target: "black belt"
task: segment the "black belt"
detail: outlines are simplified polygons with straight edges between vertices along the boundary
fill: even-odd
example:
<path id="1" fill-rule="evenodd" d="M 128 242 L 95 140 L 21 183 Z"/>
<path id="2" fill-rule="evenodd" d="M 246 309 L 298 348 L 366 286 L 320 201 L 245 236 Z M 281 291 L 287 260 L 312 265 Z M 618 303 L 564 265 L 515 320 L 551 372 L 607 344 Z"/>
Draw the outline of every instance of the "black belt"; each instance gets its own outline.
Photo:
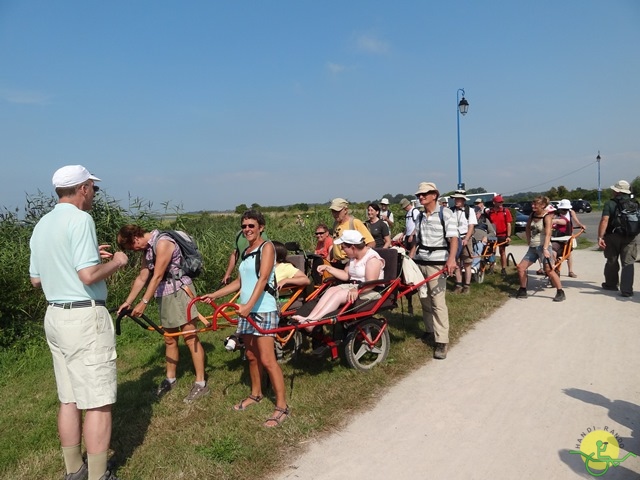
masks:
<path id="1" fill-rule="evenodd" d="M 85 300 L 81 301 L 69 302 L 63 303 L 49 302 L 49 306 L 59 308 L 65 309 L 84 308 L 95 306 L 106 306 L 106 302 L 103 300 Z"/>

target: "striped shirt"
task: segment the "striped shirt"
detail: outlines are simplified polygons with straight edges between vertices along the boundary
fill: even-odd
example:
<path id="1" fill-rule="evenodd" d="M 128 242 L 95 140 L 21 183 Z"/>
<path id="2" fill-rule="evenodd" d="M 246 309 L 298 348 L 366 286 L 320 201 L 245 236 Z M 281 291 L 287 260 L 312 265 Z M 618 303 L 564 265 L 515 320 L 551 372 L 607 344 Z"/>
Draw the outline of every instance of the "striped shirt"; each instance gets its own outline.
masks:
<path id="1" fill-rule="evenodd" d="M 430 214 L 426 212 L 422 213 L 418 220 L 418 232 L 419 243 L 417 251 L 414 258 L 419 261 L 434 263 L 445 263 L 448 258 L 448 244 L 445 238 L 453 238 L 458 237 L 458 230 L 456 220 L 452 211 L 448 208 L 443 208 L 444 230 L 440 218 L 439 207 L 434 212 Z"/>

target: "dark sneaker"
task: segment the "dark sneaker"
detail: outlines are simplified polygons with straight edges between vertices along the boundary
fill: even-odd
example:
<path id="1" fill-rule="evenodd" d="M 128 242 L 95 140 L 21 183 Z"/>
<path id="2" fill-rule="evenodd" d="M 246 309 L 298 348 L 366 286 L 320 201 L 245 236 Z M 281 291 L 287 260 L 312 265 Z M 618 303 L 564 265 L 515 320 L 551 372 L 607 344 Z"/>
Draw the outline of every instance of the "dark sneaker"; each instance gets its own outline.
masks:
<path id="1" fill-rule="evenodd" d="M 88 467 L 86 461 L 80 468 L 77 472 L 65 474 L 65 480 L 87 480 L 88 478 Z"/>
<path id="2" fill-rule="evenodd" d="M 506 269 L 504 268 L 502 268 L 501 270 L 501 274 L 504 278 L 507 274 Z"/>
<path id="3" fill-rule="evenodd" d="M 461 294 L 469 294 L 470 292 L 470 286 L 468 285 L 463 285 L 462 289 Z"/>
<path id="4" fill-rule="evenodd" d="M 196 383 L 194 383 L 190 392 L 184 399 L 184 403 L 192 403 L 202 397 L 208 395 L 210 391 L 207 385 L 201 386 Z"/>
<path id="5" fill-rule="evenodd" d="M 434 353 L 434 358 L 442 360 L 442 359 L 446 359 L 448 350 L 448 344 L 444 343 L 438 343 L 434 344 L 436 345 Z"/>
<path id="6" fill-rule="evenodd" d="M 424 343 L 429 346 L 435 346 L 435 334 L 432 332 L 425 332 L 420 338 L 420 340 Z"/>
<path id="7" fill-rule="evenodd" d="M 556 295 L 553 300 L 555 302 L 561 302 L 565 300 L 566 298 L 564 291 L 560 289 L 560 290 L 557 291 Z"/>
<path id="8" fill-rule="evenodd" d="M 169 392 L 174 388 L 177 382 L 176 381 L 172 382 L 171 383 L 168 379 L 164 379 L 160 384 L 157 389 L 156 393 L 157 397 L 161 398 Z"/>
<path id="9" fill-rule="evenodd" d="M 631 297 L 633 296 L 633 292 L 622 292 L 621 291 L 620 296 L 625 297 Z"/>
<path id="10" fill-rule="evenodd" d="M 526 288 L 524 288 L 520 287 L 516 294 L 516 298 L 527 298 L 528 295 L 527 292 Z"/>
<path id="11" fill-rule="evenodd" d="M 100 479 L 98 480 L 119 480 L 113 473 L 108 470 L 100 477 Z"/>
<path id="12" fill-rule="evenodd" d="M 612 286 L 605 284 L 607 283 L 602 283 L 601 285 L 604 290 L 615 291 L 619 290 L 617 286 Z"/>
<path id="13" fill-rule="evenodd" d="M 451 292 L 454 294 L 458 294 L 462 293 L 463 287 L 462 285 L 455 285 L 455 287 L 453 291 Z"/>

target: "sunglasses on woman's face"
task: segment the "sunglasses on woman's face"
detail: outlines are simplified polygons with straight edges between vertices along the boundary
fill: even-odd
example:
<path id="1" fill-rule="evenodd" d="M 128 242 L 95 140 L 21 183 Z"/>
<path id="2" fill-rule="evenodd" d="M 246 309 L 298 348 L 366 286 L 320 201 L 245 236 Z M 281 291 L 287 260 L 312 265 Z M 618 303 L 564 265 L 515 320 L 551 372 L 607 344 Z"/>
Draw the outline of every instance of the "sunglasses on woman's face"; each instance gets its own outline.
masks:
<path id="1" fill-rule="evenodd" d="M 256 226 L 256 224 L 242 224 L 241 227 L 242 230 L 249 229 L 254 229 Z"/>
<path id="2" fill-rule="evenodd" d="M 319 232 L 315 232 L 315 235 L 318 236 L 322 235 L 328 232 L 322 231 Z"/>

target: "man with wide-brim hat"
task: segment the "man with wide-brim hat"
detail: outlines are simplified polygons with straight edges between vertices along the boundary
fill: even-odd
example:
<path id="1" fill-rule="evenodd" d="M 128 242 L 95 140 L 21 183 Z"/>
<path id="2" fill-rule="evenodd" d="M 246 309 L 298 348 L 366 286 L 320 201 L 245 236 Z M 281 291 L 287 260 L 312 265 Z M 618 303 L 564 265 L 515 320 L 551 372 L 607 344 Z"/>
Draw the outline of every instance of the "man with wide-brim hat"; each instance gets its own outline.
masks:
<path id="1" fill-rule="evenodd" d="M 333 234 L 334 242 L 331 254 L 331 264 L 335 266 L 343 267 L 348 263 L 348 259 L 340 244 L 336 244 L 334 240 L 341 237 L 343 231 L 348 230 L 356 230 L 361 233 L 367 246 L 371 247 L 375 246 L 375 241 L 367 228 L 362 221 L 352 216 L 349 211 L 349 203 L 346 199 L 338 197 L 332 200 L 329 208 L 334 219 Z"/>
<path id="2" fill-rule="evenodd" d="M 456 271 L 456 283 L 454 293 L 469 294 L 472 275 L 471 265 L 474 259 L 473 242 L 472 238 L 477 221 L 475 213 L 466 202 L 468 199 L 464 190 L 456 190 L 451 196 L 454 200 L 454 206 L 453 210 L 459 235 L 458 256 L 458 268 Z M 464 274 L 461 268 L 464 266 Z"/>
<path id="3" fill-rule="evenodd" d="M 379 215 L 382 220 L 386 222 L 389 227 L 390 231 L 391 231 L 394 225 L 394 218 L 393 214 L 389 208 L 390 201 L 386 198 L 382 198 L 379 203 L 380 205 L 380 213 Z"/>
<path id="4" fill-rule="evenodd" d="M 448 208 L 441 209 L 437 202 L 439 192 L 435 184 L 431 182 L 421 182 L 415 195 L 425 210 L 419 216 L 416 226 L 416 244 L 410 254 L 420 269 L 425 278 L 431 278 L 426 284 L 427 288 L 425 297 L 420 296 L 426 333 L 423 338 L 424 342 L 434 346 L 434 358 L 443 360 L 447 357 L 449 338 L 449 324 L 448 309 L 445 296 L 446 292 L 446 276 L 440 273 L 452 275 L 456 272 L 456 254 L 458 247 L 458 232 L 453 212 Z"/>
<path id="5" fill-rule="evenodd" d="M 614 291 L 620 290 L 620 295 L 624 297 L 633 297 L 634 266 L 637 256 L 636 234 L 629 232 L 630 228 L 624 223 L 622 211 L 636 210 L 636 221 L 640 206 L 635 198 L 631 198 L 631 186 L 626 180 L 619 180 L 616 184 L 610 187 L 613 193 L 613 198 L 604 204 L 598 231 L 598 242 L 599 248 L 604 250 L 606 260 L 604 271 L 605 282 L 601 284 L 603 289 Z"/>

